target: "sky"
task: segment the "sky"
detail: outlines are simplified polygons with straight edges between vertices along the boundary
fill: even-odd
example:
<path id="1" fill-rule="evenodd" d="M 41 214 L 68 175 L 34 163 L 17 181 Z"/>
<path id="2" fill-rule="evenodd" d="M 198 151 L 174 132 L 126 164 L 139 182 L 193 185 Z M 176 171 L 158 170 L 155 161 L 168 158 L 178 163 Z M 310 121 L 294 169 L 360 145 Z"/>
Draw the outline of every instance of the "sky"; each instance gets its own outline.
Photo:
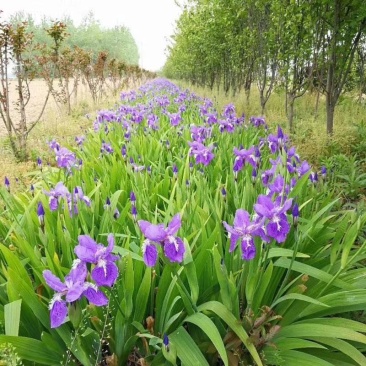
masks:
<path id="1" fill-rule="evenodd" d="M 166 48 L 169 43 L 169 38 L 174 32 L 175 22 L 179 17 L 182 11 L 173 0 L 58 0 L 10 0 L 3 1 L 0 10 L 3 10 L 2 19 L 6 20 L 9 16 L 21 11 L 32 14 L 36 22 L 40 21 L 44 15 L 53 19 L 60 19 L 65 15 L 69 16 L 73 19 L 75 26 L 79 25 L 82 19 L 91 11 L 94 13 L 95 17 L 103 27 L 125 26 L 129 28 L 138 46 L 140 58 L 140 66 L 148 70 L 155 71 L 159 70 L 164 64 L 166 59 Z"/>

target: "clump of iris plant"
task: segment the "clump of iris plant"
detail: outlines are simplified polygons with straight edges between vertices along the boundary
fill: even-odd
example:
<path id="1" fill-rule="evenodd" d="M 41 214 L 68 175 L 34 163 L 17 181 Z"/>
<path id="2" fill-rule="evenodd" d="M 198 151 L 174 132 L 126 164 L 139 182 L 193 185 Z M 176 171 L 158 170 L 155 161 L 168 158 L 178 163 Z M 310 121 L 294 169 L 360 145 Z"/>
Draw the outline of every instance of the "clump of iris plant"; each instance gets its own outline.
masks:
<path id="1" fill-rule="evenodd" d="M 181 115 L 178 111 L 178 113 L 167 113 L 168 117 L 169 117 L 171 126 L 178 126 L 182 119 Z"/>
<path id="2" fill-rule="evenodd" d="M 102 144 L 101 148 L 100 150 L 101 154 L 111 154 L 115 151 L 114 150 L 111 145 L 103 141 Z"/>
<path id="3" fill-rule="evenodd" d="M 71 168 L 77 166 L 76 162 L 77 163 L 75 154 L 66 148 L 64 147 L 59 147 L 58 149 L 54 149 L 56 157 L 57 165 L 62 168 L 66 168 L 69 171 L 71 171 Z"/>
<path id="4" fill-rule="evenodd" d="M 279 196 L 273 201 L 270 197 L 263 195 L 259 195 L 257 202 L 254 206 L 254 210 L 255 210 L 259 218 L 264 219 L 264 237 L 262 234 L 262 240 L 269 242 L 271 238 L 275 239 L 278 243 L 282 243 L 285 241 L 290 229 L 290 225 L 287 218 L 286 212 L 291 208 L 292 204 L 292 199 L 286 199 L 286 200 Z"/>
<path id="5" fill-rule="evenodd" d="M 259 236 L 259 230 L 262 226 L 264 220 L 251 221 L 250 216 L 248 212 L 242 209 L 237 209 L 234 220 L 234 224 L 235 225 L 231 226 L 224 221 L 223 224 L 227 231 L 230 239 L 230 245 L 229 252 L 233 252 L 237 246 L 238 241 L 240 241 L 240 246 L 242 254 L 242 258 L 245 260 L 250 260 L 254 258 L 256 254 L 256 249 L 254 241 L 255 236 Z"/>
<path id="6" fill-rule="evenodd" d="M 85 281 L 88 273 L 86 263 L 77 258 L 73 264 L 72 268 L 67 276 L 65 276 L 65 281 L 63 282 L 49 270 L 43 271 L 43 276 L 48 286 L 56 292 L 49 304 L 50 314 L 51 328 L 56 328 L 58 327 L 67 321 L 68 305 L 86 296 L 89 302 L 97 306 L 103 306 L 107 304 L 108 300 L 104 293 L 98 289 L 96 285 Z"/>
<path id="7" fill-rule="evenodd" d="M 76 141 L 77 146 L 82 146 L 84 142 L 86 137 L 83 135 L 79 136 L 76 136 L 75 139 L 75 143 Z"/>
<path id="8" fill-rule="evenodd" d="M 163 224 L 153 224 L 144 220 L 139 220 L 138 224 L 146 239 L 143 243 L 142 249 L 144 262 L 147 266 L 151 267 L 156 264 L 158 257 L 158 246 L 162 247 L 165 255 L 169 260 L 171 262 L 177 262 L 179 263 L 183 261 L 185 250 L 183 240 L 175 235 L 181 226 L 181 221 L 180 214 L 176 214 L 172 219 L 166 228 L 165 228 Z"/>
<path id="9" fill-rule="evenodd" d="M 50 313 L 51 328 L 58 327 L 67 321 L 68 305 L 73 303 L 84 297 L 91 303 L 97 306 L 103 306 L 108 304 L 108 299 L 104 293 L 97 286 L 112 287 L 116 281 L 119 273 L 118 268 L 114 262 L 119 258 L 112 254 L 114 243 L 114 237 L 110 234 L 108 237 L 108 247 L 98 244 L 90 237 L 86 235 L 82 235 L 78 237 L 79 242 L 74 251 L 78 258 L 74 261 L 69 274 L 65 276 L 64 282 L 49 270 L 43 271 L 43 276 L 48 286 L 56 292 L 51 300 L 49 305 Z M 86 281 L 88 274 L 88 264 L 91 264 L 91 278 L 95 283 Z"/>
<path id="10" fill-rule="evenodd" d="M 253 146 L 248 149 L 241 148 L 241 149 L 234 147 L 233 151 L 236 157 L 233 166 L 233 170 L 235 179 L 237 178 L 238 172 L 242 170 L 246 163 L 250 164 L 254 169 L 258 167 L 260 159 L 261 154 L 257 146 Z"/>
<path id="11" fill-rule="evenodd" d="M 233 226 L 223 222 L 224 226 L 228 232 L 228 236 L 230 239 L 230 245 L 229 252 L 233 252 L 237 246 L 239 241 L 243 260 L 250 260 L 254 258 L 256 254 L 255 237 L 259 237 L 264 242 L 268 243 L 273 239 L 280 243 L 284 242 L 290 230 L 290 225 L 288 221 L 286 213 L 292 206 L 292 199 L 286 199 L 281 194 L 275 198 L 273 196 L 274 192 L 270 192 L 271 196 L 259 195 L 257 201 L 254 205 L 255 214 L 253 219 L 251 219 L 249 213 L 242 209 L 238 209 L 235 214 Z"/>
<path id="12" fill-rule="evenodd" d="M 214 157 L 214 155 L 212 151 L 214 147 L 215 146 L 211 145 L 207 147 L 201 143 L 196 141 L 192 141 L 194 142 L 187 142 L 190 146 L 190 156 L 194 156 L 196 164 L 202 164 L 206 166 L 210 164 Z"/>
<path id="13" fill-rule="evenodd" d="M 93 264 L 94 268 L 91 272 L 91 277 L 98 286 L 106 286 L 111 287 L 116 281 L 118 274 L 118 268 L 114 262 L 119 258 L 115 255 L 111 254 L 114 246 L 114 237 L 110 234 L 107 239 L 108 243 L 107 247 L 101 244 L 97 244 L 92 238 L 87 235 L 79 235 L 79 244 L 75 247 L 74 251 L 78 258 L 87 263 Z"/>
<path id="14" fill-rule="evenodd" d="M 47 191 L 44 190 L 44 192 L 49 198 L 49 206 L 51 211 L 57 211 L 62 198 L 67 204 L 69 209 L 70 215 L 78 213 L 77 205 L 78 201 L 83 201 L 89 208 L 91 204 L 90 198 L 83 193 L 82 188 L 78 186 L 74 188 L 73 194 L 71 194 L 66 186 L 62 182 L 58 182 L 53 190 Z"/>

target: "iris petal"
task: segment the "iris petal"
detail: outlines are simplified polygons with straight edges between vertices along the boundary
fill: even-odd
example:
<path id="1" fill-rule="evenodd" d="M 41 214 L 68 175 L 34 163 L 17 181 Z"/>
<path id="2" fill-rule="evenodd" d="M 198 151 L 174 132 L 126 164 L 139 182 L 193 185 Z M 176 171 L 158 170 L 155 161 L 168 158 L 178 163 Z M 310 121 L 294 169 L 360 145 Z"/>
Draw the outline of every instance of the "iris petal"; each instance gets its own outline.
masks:
<path id="1" fill-rule="evenodd" d="M 66 320 L 66 319 L 68 312 L 66 302 L 59 300 L 53 302 L 50 313 L 51 327 L 52 328 L 56 328 L 63 324 Z"/>

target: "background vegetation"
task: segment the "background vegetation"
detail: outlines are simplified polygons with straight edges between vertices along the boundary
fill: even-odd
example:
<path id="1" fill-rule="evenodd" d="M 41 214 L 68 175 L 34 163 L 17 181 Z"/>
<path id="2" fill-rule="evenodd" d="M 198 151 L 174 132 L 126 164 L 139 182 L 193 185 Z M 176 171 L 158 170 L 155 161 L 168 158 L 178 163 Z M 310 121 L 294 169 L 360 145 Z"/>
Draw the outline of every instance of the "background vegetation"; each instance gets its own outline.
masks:
<path id="1" fill-rule="evenodd" d="M 128 30 L 122 27 L 111 30 L 102 29 L 91 13 L 86 19 L 80 28 L 75 28 L 71 21 L 67 19 L 71 28 L 71 35 L 68 31 L 68 25 L 61 21 L 45 21 L 39 26 L 35 25 L 30 15 L 25 22 L 22 14 L 18 14 L 8 22 L 0 22 L 0 117 L 4 124 L 12 152 L 18 160 L 27 160 L 28 156 L 27 141 L 31 132 L 40 121 L 50 98 L 54 101 L 59 110 L 66 109 L 67 113 L 71 115 L 73 106 L 77 104 L 78 98 L 79 84 L 86 86 L 94 103 L 99 101 L 108 94 L 115 96 L 127 85 L 134 84 L 138 79 L 152 77 L 153 74 L 140 68 L 135 64 L 129 64 L 128 60 L 137 64 L 139 58 L 134 40 Z M 28 112 L 29 102 L 37 96 L 31 93 L 30 82 L 36 78 L 43 79 L 47 88 L 47 92 L 42 102 L 37 115 L 30 117 Z M 15 86 L 11 87 L 12 79 Z"/>
<path id="2" fill-rule="evenodd" d="M 40 161 L 33 172 L 33 189 L 14 193 L 17 182 L 11 181 L 0 187 L 0 197 L 3 210 L 0 215 L 0 329 L 2 360 L 14 359 L 14 363 L 48 365 L 176 365 L 235 366 L 264 365 L 289 366 L 298 365 L 352 366 L 365 364 L 366 326 L 362 322 L 366 301 L 366 291 L 362 283 L 365 275 L 365 213 L 343 208 L 339 199 L 334 194 L 331 174 L 312 167 L 299 156 L 280 129 L 269 128 L 261 118 L 242 119 L 231 103 L 220 111 L 211 102 L 165 81 L 157 80 L 135 91 L 121 94 L 121 101 L 110 109 L 101 110 L 93 120 L 93 127 L 73 141 L 53 141 L 49 144 L 53 160 L 50 165 Z M 110 233 L 114 237 L 113 256 L 119 273 L 112 289 L 100 288 L 109 299 L 108 305 L 101 307 L 93 305 L 82 296 L 76 301 L 69 301 L 66 294 L 74 290 L 76 280 L 67 276 L 73 265 L 80 235 L 86 235 L 101 244 L 98 256 L 106 254 L 106 238 Z M 49 310 L 66 295 L 67 309 L 60 325 L 51 326 Z M 172 257 L 165 248 L 172 241 L 184 248 L 185 256 Z M 146 260 L 147 245 L 157 247 L 157 261 Z M 169 237 L 152 239 L 156 232 L 169 227 Z M 61 280 L 47 281 L 43 271 L 50 271 Z M 91 273 L 104 263 L 98 261 L 87 266 Z M 257 231 L 259 223 L 268 228 L 264 236 Z M 57 284 L 65 279 L 68 287 Z"/>
<path id="3" fill-rule="evenodd" d="M 253 84 L 257 86 L 262 115 L 266 110 L 267 103 L 274 90 L 282 90 L 285 98 L 284 103 L 290 133 L 297 130 L 295 101 L 308 92 L 316 93 L 318 101 L 321 95 L 325 96 L 326 118 L 323 122 L 328 134 L 333 134 L 335 108 L 345 90 L 352 90 L 355 98 L 361 102 L 364 98 L 365 88 L 365 66 L 366 48 L 365 44 L 366 14 L 366 3 L 361 0 L 327 0 L 297 1 L 278 0 L 274 1 L 260 0 L 240 1 L 236 0 L 222 1 L 191 0 L 185 6 L 176 28 L 165 69 L 165 76 L 187 80 L 199 86 L 222 89 L 227 93 L 245 91 L 248 105 Z M 314 113 L 318 113 L 318 102 Z"/>
<path id="4" fill-rule="evenodd" d="M 29 45 L 24 22 L 16 29 L 12 56 L 28 66 L 28 55 L 44 56 L 43 78 L 50 86 L 49 93 L 65 112 L 66 129 L 46 130 L 49 146 L 43 150 L 32 144 L 30 149 L 34 169 L 28 175 L 29 181 L 5 180 L 0 188 L 0 360 L 24 365 L 281 365 L 361 366 L 366 363 L 365 106 L 362 105 L 363 4 L 356 1 L 256 2 L 191 1 L 180 21 L 165 72 L 179 78 L 182 89 L 166 81 L 157 80 L 129 93 L 115 94 L 103 108 L 99 82 L 106 79 L 105 51 L 89 58 L 83 76 L 93 104 L 74 104 L 70 111 L 64 82 L 69 78 L 62 49 L 67 39 L 67 28 L 63 22 L 52 23 L 48 29 L 52 41 L 42 55 L 42 47 L 31 53 L 23 45 Z M 111 288 L 102 287 L 109 305 L 99 308 L 82 296 L 75 302 L 67 299 L 70 284 L 69 268 L 75 268 L 75 247 L 80 245 L 80 235 L 87 235 L 101 245 L 98 260 L 87 265 L 91 273 L 113 259 L 119 270 Z M 51 326 L 49 308 L 66 295 L 67 315 L 59 326 Z M 174 243 L 181 251 L 184 245 L 185 256 L 173 262 L 164 247 Z M 150 236 L 159 229 L 170 230 L 169 236 L 152 243 Z M 105 257 L 107 237 L 114 236 L 113 254 L 120 257 Z M 156 246 L 157 262 L 146 260 L 147 247 Z M 66 279 L 68 289 L 53 281 L 43 271 L 51 271 L 63 282 Z M 141 82 L 150 75 L 133 68 L 136 77 L 129 80 Z M 26 86 L 29 74 L 17 73 L 18 82 Z M 92 105 L 103 109 L 96 114 L 84 115 Z M 291 136 L 284 135 L 276 125 L 287 126 Z M 316 49 L 312 34 L 316 34 L 321 45 Z M 45 132 L 38 123 L 31 133 Z M 300 25 L 314 30 L 296 33 Z M 56 82 L 66 94 L 56 94 Z M 190 93 L 185 87 L 191 85 L 198 94 Z M 301 150 L 291 146 L 295 140 Z M 315 23 L 316 14 L 324 13 Z M 260 114 L 266 114 L 267 124 Z"/>
<path id="5" fill-rule="evenodd" d="M 90 52 L 96 57 L 102 51 L 108 51 L 109 57 L 121 60 L 130 65 L 138 65 L 139 59 L 138 47 L 129 29 L 125 26 L 121 26 L 110 28 L 105 28 L 101 26 L 98 20 L 91 11 L 83 20 L 79 26 L 75 25 L 71 17 L 65 17 L 57 20 L 65 24 L 67 33 L 63 46 L 71 48 L 77 47 Z M 14 26 L 22 22 L 27 22 L 27 31 L 33 34 L 33 42 L 53 47 L 53 42 L 45 30 L 50 28 L 56 20 L 44 17 L 38 24 L 34 19 L 31 14 L 17 13 L 11 16 L 10 23 Z"/>

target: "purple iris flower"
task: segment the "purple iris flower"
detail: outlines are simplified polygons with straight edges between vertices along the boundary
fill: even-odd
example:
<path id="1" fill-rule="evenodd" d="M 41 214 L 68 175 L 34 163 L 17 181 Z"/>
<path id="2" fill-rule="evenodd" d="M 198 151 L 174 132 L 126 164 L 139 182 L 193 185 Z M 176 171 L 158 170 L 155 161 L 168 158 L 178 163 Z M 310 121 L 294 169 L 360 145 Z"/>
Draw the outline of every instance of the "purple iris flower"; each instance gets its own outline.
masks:
<path id="1" fill-rule="evenodd" d="M 59 199 L 61 198 L 65 198 L 69 203 L 71 197 L 67 187 L 64 186 L 63 182 L 58 182 L 53 190 L 49 191 L 50 192 L 44 191 L 44 192 L 48 197 L 49 195 L 49 203 L 51 211 L 53 211 L 57 210 L 59 203 Z"/>
<path id="2" fill-rule="evenodd" d="M 121 153 L 123 158 L 125 159 L 126 158 L 127 150 L 125 145 L 123 145 L 121 149 Z"/>
<path id="3" fill-rule="evenodd" d="M 245 120 L 245 116 L 243 113 L 242 116 L 236 119 L 236 124 L 239 125 L 244 125 Z"/>
<path id="4" fill-rule="evenodd" d="M 291 174 L 295 173 L 297 170 L 297 166 L 295 161 L 287 161 L 286 165 L 287 167 L 288 172 Z"/>
<path id="5" fill-rule="evenodd" d="M 119 208 L 116 208 L 113 214 L 113 218 L 116 220 L 120 217 L 120 213 L 118 209 Z"/>
<path id="6" fill-rule="evenodd" d="M 134 163 L 131 164 L 131 165 L 133 169 L 134 172 L 137 173 L 135 172 L 140 172 L 144 170 L 145 168 L 145 166 L 136 164 Z"/>
<path id="7" fill-rule="evenodd" d="M 115 151 L 114 150 L 111 145 L 105 142 L 102 142 L 102 145 L 100 151 L 102 153 L 106 153 L 111 154 Z"/>
<path id="8" fill-rule="evenodd" d="M 57 150 L 55 150 L 56 158 L 57 163 L 59 167 L 66 168 L 69 170 L 74 166 L 76 165 L 76 158 L 75 154 L 66 148 L 62 147 Z"/>
<path id="9" fill-rule="evenodd" d="M 287 185 L 285 185 L 285 181 L 283 177 L 280 175 L 279 175 L 274 179 L 273 183 L 269 184 L 268 187 L 269 191 L 268 196 L 272 198 L 275 194 L 276 194 L 281 197 L 286 196 L 289 192 L 289 186 Z"/>
<path id="10" fill-rule="evenodd" d="M 252 172 L 252 182 L 255 183 L 257 179 L 258 173 L 257 169 L 253 169 Z"/>
<path id="11" fill-rule="evenodd" d="M 252 116 L 251 118 L 250 116 L 250 122 L 256 127 L 262 126 L 262 125 L 266 127 L 267 126 L 265 121 L 264 117 L 256 117 Z"/>
<path id="12" fill-rule="evenodd" d="M 136 203 L 136 196 L 133 190 L 132 192 L 131 190 L 130 195 L 130 200 L 133 205 L 137 204 Z"/>
<path id="13" fill-rule="evenodd" d="M 173 126 L 178 126 L 182 119 L 180 113 L 178 112 L 179 113 L 174 113 L 168 114 L 168 115 L 170 119 L 170 124 Z"/>
<path id="14" fill-rule="evenodd" d="M 84 195 L 81 187 L 77 186 L 78 187 L 75 187 L 72 198 L 71 200 L 69 197 L 68 202 L 69 211 L 71 214 L 78 214 L 78 207 L 77 205 L 78 201 L 83 201 L 89 208 L 91 204 L 90 198 Z"/>
<path id="15" fill-rule="evenodd" d="M 110 208 L 111 204 L 110 198 L 108 197 L 107 197 L 105 205 L 103 206 L 105 210 L 108 210 Z"/>
<path id="16" fill-rule="evenodd" d="M 163 339 L 163 343 L 164 345 L 168 352 L 169 350 L 169 340 L 168 335 L 164 333 Z"/>
<path id="17" fill-rule="evenodd" d="M 220 120 L 218 121 L 219 125 L 219 129 L 221 133 L 225 132 L 232 133 L 235 131 L 235 125 L 232 120 L 228 119 L 226 120 Z"/>
<path id="18" fill-rule="evenodd" d="M 78 146 L 80 146 L 84 143 L 85 139 L 85 136 L 83 135 L 81 136 L 77 136 L 75 137 L 75 141 Z"/>
<path id="19" fill-rule="evenodd" d="M 248 212 L 242 209 L 237 209 L 234 220 L 234 226 L 228 225 L 225 221 L 223 224 L 228 232 L 230 240 L 230 245 L 229 252 L 233 252 L 237 245 L 237 243 L 240 239 L 241 246 L 242 258 L 246 260 L 250 260 L 254 258 L 256 254 L 256 248 L 254 242 L 254 236 L 257 235 L 258 229 L 261 227 L 263 220 L 261 221 L 252 223 Z"/>
<path id="20" fill-rule="evenodd" d="M 217 123 L 217 114 L 215 113 L 206 113 L 206 122 L 209 126 L 210 125 Z"/>
<path id="21" fill-rule="evenodd" d="M 311 168 L 308 162 L 307 161 L 303 161 L 301 165 L 298 169 L 298 174 L 300 177 L 307 173 Z"/>
<path id="22" fill-rule="evenodd" d="M 135 205 L 132 205 L 131 209 L 131 213 L 135 221 L 137 218 L 137 209 Z"/>
<path id="23" fill-rule="evenodd" d="M 325 177 L 327 173 L 327 168 L 324 166 L 322 166 L 321 169 L 321 177 L 324 178 L 325 178 Z"/>
<path id="24" fill-rule="evenodd" d="M 50 148 L 56 151 L 60 149 L 60 147 L 59 143 L 55 140 L 51 140 L 48 144 Z"/>
<path id="25" fill-rule="evenodd" d="M 108 234 L 108 245 L 106 248 L 104 245 L 98 244 L 90 237 L 87 235 L 82 235 L 78 236 L 79 244 L 75 247 L 74 251 L 78 258 L 85 262 L 94 264 L 95 265 L 91 273 L 92 278 L 98 286 L 105 286 L 112 287 L 118 276 L 118 268 L 114 262 L 119 258 L 111 254 L 114 246 L 114 238 L 112 234 Z"/>
<path id="26" fill-rule="evenodd" d="M 271 182 L 276 172 L 278 164 L 282 163 L 281 162 L 281 160 L 279 156 L 276 160 L 270 159 L 271 167 L 271 168 L 263 172 L 261 176 L 262 182 L 263 185 L 266 186 Z"/>
<path id="27" fill-rule="evenodd" d="M 173 173 L 174 177 L 177 177 L 178 173 L 178 168 L 176 164 L 174 164 L 173 167 Z"/>
<path id="28" fill-rule="evenodd" d="M 185 112 L 187 108 L 186 105 L 183 104 L 179 106 L 179 112 L 181 113 Z"/>
<path id="29" fill-rule="evenodd" d="M 85 281 L 87 273 L 86 263 L 77 258 L 74 262 L 70 273 L 65 277 L 65 281 L 64 283 L 49 270 L 43 271 L 43 276 L 48 286 L 53 289 L 56 293 L 51 300 L 49 305 L 51 324 L 51 328 L 55 328 L 63 324 L 66 320 L 68 311 L 67 307 L 67 303 L 71 303 L 79 299 L 84 296 L 92 303 L 97 306 L 103 306 L 107 304 L 108 300 L 102 291 L 101 291 L 94 285 Z M 61 298 L 65 295 L 65 301 Z"/>
<path id="30" fill-rule="evenodd" d="M 279 144 L 277 136 L 270 134 L 267 139 L 269 148 L 272 154 L 276 153 L 279 149 Z"/>
<path id="31" fill-rule="evenodd" d="M 296 202 L 293 206 L 292 211 L 293 220 L 295 227 L 298 223 L 299 215 L 299 207 L 297 203 Z"/>
<path id="32" fill-rule="evenodd" d="M 206 166 L 213 160 L 214 156 L 212 152 L 213 148 L 213 144 L 208 147 L 204 146 L 203 144 L 196 141 L 192 142 L 188 142 L 191 148 L 190 151 L 190 156 L 194 156 L 195 158 L 196 164 L 202 164 Z"/>
<path id="33" fill-rule="evenodd" d="M 270 197 L 261 194 L 258 198 L 257 202 L 254 206 L 254 209 L 259 216 L 259 218 L 263 218 L 266 220 L 264 236 L 262 239 L 267 242 L 270 239 L 267 237 L 271 237 L 280 243 L 284 242 L 290 229 L 290 226 L 287 219 L 286 211 L 289 210 L 292 204 L 292 199 L 288 199 L 281 203 L 281 197 L 275 202 L 272 201 Z"/>
<path id="34" fill-rule="evenodd" d="M 156 99 L 157 104 L 161 107 L 167 107 L 170 103 L 170 102 L 167 96 L 165 95 L 158 97 Z"/>
<path id="35" fill-rule="evenodd" d="M 310 181 L 314 184 L 318 182 L 318 173 L 316 172 L 312 172 L 309 176 Z"/>
<path id="36" fill-rule="evenodd" d="M 143 244 L 142 248 L 144 261 L 146 265 L 151 267 L 155 265 L 158 257 L 158 252 L 156 244 L 159 244 L 163 246 L 165 256 L 172 262 L 182 262 L 184 257 L 185 249 L 183 241 L 181 238 L 174 236 L 181 226 L 181 219 L 179 213 L 172 218 L 166 229 L 163 224 L 153 224 L 144 220 L 139 220 L 138 224 L 146 239 Z"/>
<path id="37" fill-rule="evenodd" d="M 288 140 L 288 136 L 285 134 L 284 134 L 282 129 L 278 124 L 277 131 L 277 142 L 280 148 L 286 147 L 286 144 Z"/>
<path id="38" fill-rule="evenodd" d="M 235 117 L 236 111 L 235 112 L 235 107 L 232 103 L 227 105 L 224 108 L 223 114 L 226 118 Z"/>
<path id="39" fill-rule="evenodd" d="M 253 145 L 252 147 L 246 150 L 247 149 L 240 149 L 240 150 L 234 147 L 234 153 L 236 156 L 233 168 L 235 172 L 241 171 L 246 163 L 249 163 L 254 168 L 258 167 L 257 166 L 257 159 L 255 155 L 255 148 Z"/>
<path id="40" fill-rule="evenodd" d="M 202 143 L 208 138 L 210 137 L 212 132 L 212 128 L 208 128 L 201 126 L 191 126 L 190 131 L 191 129 L 191 136 L 192 140 Z"/>
<path id="41" fill-rule="evenodd" d="M 84 195 L 83 192 L 82 188 L 80 186 L 76 186 L 74 190 L 74 195 L 73 197 L 75 202 L 77 202 L 79 200 L 83 201 L 89 208 L 91 204 L 91 201 L 89 197 Z"/>
<path id="42" fill-rule="evenodd" d="M 10 182 L 8 178 L 8 177 L 5 176 L 4 182 L 7 190 L 10 192 Z"/>
<path id="43" fill-rule="evenodd" d="M 131 115 L 131 120 L 135 123 L 139 124 L 143 121 L 144 117 L 144 115 L 141 111 L 135 110 L 134 110 Z"/>
<path id="44" fill-rule="evenodd" d="M 287 157 L 289 161 L 292 157 L 293 158 L 299 163 L 300 161 L 300 157 L 296 152 L 296 148 L 294 147 L 292 147 L 287 150 Z"/>
<path id="45" fill-rule="evenodd" d="M 147 119 L 148 126 L 152 129 L 154 130 L 158 130 L 159 127 L 158 127 L 157 123 L 159 119 L 155 114 L 150 114 Z"/>
<path id="46" fill-rule="evenodd" d="M 45 212 L 43 206 L 41 202 L 38 202 L 37 209 L 37 213 L 39 221 L 41 227 L 44 227 L 44 220 Z"/>
<path id="47" fill-rule="evenodd" d="M 131 130 L 128 130 L 124 135 L 124 136 L 126 140 L 126 141 L 130 141 L 131 135 Z"/>

